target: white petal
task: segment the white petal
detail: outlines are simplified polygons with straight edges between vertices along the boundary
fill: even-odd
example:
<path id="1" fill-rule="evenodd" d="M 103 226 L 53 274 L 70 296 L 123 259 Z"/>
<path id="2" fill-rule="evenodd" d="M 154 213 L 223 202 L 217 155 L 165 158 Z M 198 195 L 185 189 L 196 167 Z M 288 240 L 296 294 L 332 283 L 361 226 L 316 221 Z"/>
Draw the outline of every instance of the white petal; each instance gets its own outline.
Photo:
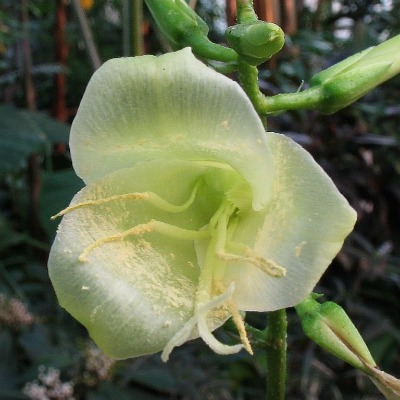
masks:
<path id="1" fill-rule="evenodd" d="M 191 50 L 187 49 L 157 57 L 149 56 L 113 59 L 105 63 L 94 75 L 89 83 L 71 130 L 71 151 L 74 167 L 80 177 L 87 183 L 118 169 L 132 166 L 139 161 L 155 159 L 183 159 L 217 161 L 229 163 L 252 187 L 254 209 L 260 209 L 268 200 L 271 192 L 272 176 L 272 160 L 263 126 L 246 95 L 238 84 L 205 66 L 192 55 Z"/>
<path id="2" fill-rule="evenodd" d="M 142 237 L 128 237 L 124 240 L 104 244 L 96 248 L 89 254 L 84 264 L 77 259 L 84 249 L 96 240 L 125 230 L 157 218 L 165 222 L 178 225 L 184 220 L 186 228 L 201 226 L 210 218 L 209 211 L 202 209 L 200 204 L 195 204 L 196 213 L 185 211 L 178 214 L 171 214 L 156 208 L 141 200 L 121 200 L 99 205 L 82 207 L 70 212 L 63 217 L 49 260 L 49 274 L 61 305 L 86 327 L 93 338 L 106 353 L 115 358 L 127 358 L 160 351 L 170 339 L 193 315 L 194 300 L 199 271 L 192 241 L 175 240 L 156 233 L 150 233 Z M 188 198 L 196 180 L 203 169 L 186 162 L 153 161 L 146 163 L 138 163 L 135 167 L 115 172 L 89 185 L 76 195 L 72 204 L 132 192 L 153 191 L 174 204 L 181 204 Z M 177 175 L 182 180 L 175 184 Z"/>
<path id="3" fill-rule="evenodd" d="M 285 136 L 269 132 L 269 141 L 274 159 L 274 167 L 275 173 L 272 199 L 265 211 L 249 213 L 237 227 L 235 240 L 249 244 L 258 254 L 277 263 L 286 269 L 286 276 L 279 278 L 270 277 L 250 264 L 232 264 L 227 267 L 226 282 L 236 281 L 236 289 L 233 299 L 241 310 L 270 311 L 296 305 L 310 293 L 342 246 L 345 237 L 352 231 L 357 215 L 326 174 L 305 150 Z"/>

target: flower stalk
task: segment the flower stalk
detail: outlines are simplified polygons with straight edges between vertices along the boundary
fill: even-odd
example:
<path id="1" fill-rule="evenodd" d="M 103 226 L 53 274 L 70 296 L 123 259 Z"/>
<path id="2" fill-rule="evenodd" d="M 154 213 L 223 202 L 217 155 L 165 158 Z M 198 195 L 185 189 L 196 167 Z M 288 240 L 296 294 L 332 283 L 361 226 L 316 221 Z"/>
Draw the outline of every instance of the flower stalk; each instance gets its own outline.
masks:
<path id="1" fill-rule="evenodd" d="M 268 313 L 268 325 L 266 330 L 267 342 L 266 350 L 267 358 L 267 373 L 266 377 L 267 381 L 266 388 L 266 400 L 285 400 L 286 377 L 287 339 L 287 322 L 286 311 L 283 309 Z"/>

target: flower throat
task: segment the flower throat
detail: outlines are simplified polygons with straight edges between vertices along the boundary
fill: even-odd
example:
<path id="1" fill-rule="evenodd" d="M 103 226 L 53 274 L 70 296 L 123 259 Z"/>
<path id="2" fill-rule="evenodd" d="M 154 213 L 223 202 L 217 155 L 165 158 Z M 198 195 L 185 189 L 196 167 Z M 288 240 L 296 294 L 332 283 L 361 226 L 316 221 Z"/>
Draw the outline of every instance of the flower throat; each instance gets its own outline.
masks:
<path id="1" fill-rule="evenodd" d="M 127 237 L 138 237 L 153 232 L 178 240 L 191 241 L 195 244 L 204 241 L 207 245 L 200 267 L 200 274 L 195 299 L 193 315 L 169 341 L 163 349 L 162 358 L 166 362 L 173 348 L 198 335 L 218 354 L 232 354 L 244 347 L 249 353 L 253 353 L 247 336 L 243 319 L 232 298 L 235 288 L 235 282 L 224 283 L 225 272 L 231 263 L 240 262 L 249 263 L 271 277 L 276 278 L 285 276 L 286 270 L 278 264 L 259 255 L 247 245 L 233 240 L 234 234 L 242 213 L 251 207 L 251 190 L 247 184 L 232 168 L 225 164 L 206 161 L 194 161 L 206 168 L 204 174 L 196 181 L 187 200 L 181 205 L 172 204 L 153 192 L 127 193 L 94 200 L 90 200 L 70 206 L 56 214 L 52 219 L 62 216 L 82 207 L 95 207 L 112 201 L 146 201 L 157 209 L 173 214 L 185 211 L 192 206 L 201 189 L 205 187 L 221 198 L 220 204 L 206 225 L 197 229 L 188 229 L 154 219 L 113 235 L 103 237 L 95 241 L 83 250 L 79 257 L 79 262 L 86 263 L 91 252 L 104 245 L 123 240 Z M 217 314 L 225 320 L 231 316 L 240 336 L 241 344 L 233 345 L 226 345 L 217 340 L 212 333 L 208 320 Z"/>

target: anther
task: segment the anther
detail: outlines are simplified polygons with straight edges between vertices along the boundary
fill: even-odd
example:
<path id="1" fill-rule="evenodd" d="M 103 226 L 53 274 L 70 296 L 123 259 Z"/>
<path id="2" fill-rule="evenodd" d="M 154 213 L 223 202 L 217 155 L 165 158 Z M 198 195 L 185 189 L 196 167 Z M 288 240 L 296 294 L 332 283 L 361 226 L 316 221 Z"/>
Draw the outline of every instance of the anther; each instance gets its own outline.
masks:
<path id="1" fill-rule="evenodd" d="M 87 262 L 87 256 L 96 248 L 104 244 L 117 241 L 122 240 L 128 236 L 139 236 L 151 232 L 155 232 L 165 236 L 174 238 L 176 239 L 193 241 L 196 240 L 207 239 L 210 235 L 208 231 L 204 231 L 190 230 L 182 228 L 156 220 L 150 220 L 148 223 L 136 225 L 136 226 L 125 231 L 96 240 L 81 253 L 78 260 L 82 262 Z"/>
<path id="2" fill-rule="evenodd" d="M 226 305 L 229 311 L 232 316 L 232 319 L 238 331 L 241 342 L 244 348 L 249 354 L 253 355 L 254 353 L 251 346 L 250 342 L 247 336 L 247 333 L 245 327 L 244 321 L 236 305 L 232 299 L 227 299 Z M 218 291 L 222 293 L 226 290 L 224 286 L 221 282 L 216 282 L 215 285 Z"/>
<path id="3" fill-rule="evenodd" d="M 175 205 L 168 202 L 158 195 L 152 192 L 145 192 L 129 193 L 107 197 L 105 198 L 94 200 L 90 200 L 70 206 L 50 218 L 53 220 L 70 212 L 83 207 L 99 205 L 114 201 L 127 200 L 138 200 L 147 201 L 157 208 L 170 213 L 179 213 L 184 211 L 190 207 L 195 199 L 200 182 L 198 181 L 195 185 L 187 201 L 181 205 Z"/>

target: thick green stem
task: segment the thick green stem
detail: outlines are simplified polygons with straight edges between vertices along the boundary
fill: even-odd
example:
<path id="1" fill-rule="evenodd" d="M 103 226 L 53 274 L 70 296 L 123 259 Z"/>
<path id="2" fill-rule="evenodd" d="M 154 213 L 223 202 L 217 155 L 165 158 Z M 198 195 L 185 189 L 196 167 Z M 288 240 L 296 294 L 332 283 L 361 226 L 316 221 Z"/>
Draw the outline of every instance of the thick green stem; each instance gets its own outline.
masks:
<path id="1" fill-rule="evenodd" d="M 262 118 L 266 113 L 261 111 L 261 105 L 265 97 L 261 92 L 258 85 L 258 71 L 257 67 L 250 65 L 243 61 L 240 61 L 238 64 L 239 79 L 242 87 L 251 101 L 255 109 L 259 115 L 263 122 L 266 131 L 267 129 L 267 124 L 266 119 Z"/>
<path id="2" fill-rule="evenodd" d="M 265 340 L 260 343 L 265 348 L 267 355 L 267 390 L 266 395 L 267 400 L 285 400 L 286 374 L 286 346 L 287 324 L 286 312 L 284 309 L 269 313 L 267 329 L 263 333 Z M 261 116 L 266 114 L 264 105 L 266 98 L 260 91 L 258 83 L 258 68 L 250 65 L 245 62 L 240 60 L 238 64 L 238 68 L 240 83 L 250 99 L 259 115 Z M 254 11 L 252 0 L 237 0 L 238 22 L 240 23 L 256 21 L 258 17 Z M 248 332 L 257 338 L 259 332 Z"/>
<path id="3" fill-rule="evenodd" d="M 236 0 L 237 8 L 237 18 L 239 23 L 243 23 L 250 22 L 258 20 L 258 18 L 254 10 L 253 4 L 253 0 Z"/>
<path id="4" fill-rule="evenodd" d="M 312 87 L 301 92 L 282 94 L 268 97 L 262 94 L 258 85 L 258 72 L 257 67 L 248 64 L 244 62 L 239 62 L 239 78 L 242 86 L 259 115 L 265 115 L 272 113 L 289 110 L 308 109 L 317 108 L 323 98 L 323 93 L 320 86 Z"/>
<path id="5" fill-rule="evenodd" d="M 286 340 L 287 334 L 287 322 L 286 311 L 283 309 L 268 314 L 267 341 L 266 351 L 267 355 L 267 389 L 266 400 L 285 400 L 286 375 L 286 362 L 287 344 Z"/>
<path id="6" fill-rule="evenodd" d="M 239 79 L 242 87 L 250 99 L 257 112 L 260 113 L 260 106 L 263 102 L 263 97 L 265 97 L 261 92 L 259 88 L 258 81 L 258 71 L 257 67 L 248 64 L 242 61 L 238 66 Z"/>
<path id="7" fill-rule="evenodd" d="M 194 53 L 200 57 L 207 59 L 223 62 L 230 63 L 236 63 L 238 59 L 237 53 L 232 49 L 212 42 L 203 36 L 197 35 L 192 35 L 188 34 L 185 39 L 186 41 L 185 45 L 192 47 Z"/>
<path id="8" fill-rule="evenodd" d="M 320 86 L 312 87 L 301 92 L 282 94 L 274 95 L 276 96 L 267 97 L 261 94 L 260 101 L 256 107 L 257 111 L 262 114 L 266 114 L 271 113 L 289 110 L 310 109 L 318 108 L 324 96 Z"/>

